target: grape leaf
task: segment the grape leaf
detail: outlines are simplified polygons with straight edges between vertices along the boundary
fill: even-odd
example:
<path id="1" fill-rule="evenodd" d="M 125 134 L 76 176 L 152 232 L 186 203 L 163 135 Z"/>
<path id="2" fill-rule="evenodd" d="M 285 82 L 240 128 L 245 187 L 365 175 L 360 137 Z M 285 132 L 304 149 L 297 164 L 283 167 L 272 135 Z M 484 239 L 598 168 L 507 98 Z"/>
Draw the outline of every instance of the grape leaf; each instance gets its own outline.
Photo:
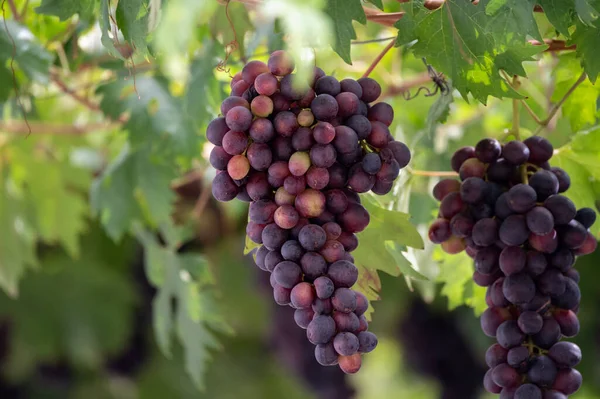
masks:
<path id="1" fill-rule="evenodd" d="M 140 52 L 145 55 L 148 51 L 147 43 L 148 27 L 148 11 L 149 7 L 148 0 L 130 0 L 128 1 L 119 1 L 116 10 L 116 21 L 126 40 L 132 45 L 135 50 Z"/>
<path id="2" fill-rule="evenodd" d="M 352 64 L 351 55 L 351 41 L 357 38 L 356 33 L 352 25 L 353 20 L 365 25 L 367 20 L 360 0 L 327 0 L 325 11 L 330 17 L 333 22 L 334 27 L 335 43 L 333 48 L 347 64 Z"/>
<path id="3" fill-rule="evenodd" d="M 573 94 L 568 97 L 561 109 L 562 114 L 568 117 L 573 131 L 578 131 L 585 127 L 595 124 L 597 119 L 597 112 L 596 103 L 600 95 L 600 89 L 587 80 L 579 85 Z M 559 101 L 572 86 L 577 77 L 574 79 L 557 83 L 552 98 L 553 101 Z"/>
<path id="4" fill-rule="evenodd" d="M 510 21 L 511 11 L 506 7 L 501 7 L 497 10 L 491 9 L 496 13 L 493 18 L 480 11 L 487 5 L 488 1 L 482 1 L 476 6 L 467 0 L 448 0 L 438 10 L 430 11 L 407 8 L 410 18 L 401 18 L 395 26 L 403 33 L 397 44 L 418 40 L 412 47 L 417 56 L 426 57 L 427 61 L 446 74 L 463 97 L 472 94 L 474 98 L 485 104 L 489 96 L 519 98 L 519 95 L 502 81 L 497 72 L 496 57 L 503 52 L 503 64 L 515 63 L 520 64 L 530 58 L 522 56 L 519 52 L 507 53 L 508 43 L 518 43 L 518 39 L 524 40 L 524 35 L 508 35 L 501 29 L 501 20 Z M 521 32 L 531 32 L 538 28 L 532 25 L 519 27 Z M 496 21 L 495 25 L 490 23 Z"/>
<path id="5" fill-rule="evenodd" d="M 86 19 L 91 18 L 98 0 L 42 0 L 41 5 L 35 8 L 35 11 L 40 14 L 56 16 L 62 21 L 66 20 L 78 13 L 81 19 Z"/>
<path id="6" fill-rule="evenodd" d="M 600 14 L 597 8 L 596 8 L 586 0 L 575 0 L 575 8 L 578 15 L 581 20 L 585 24 L 590 25 L 598 18 Z"/>
<path id="7" fill-rule="evenodd" d="M 145 248 L 146 259 L 151 265 L 153 276 L 152 281 L 160 283 L 154 287 L 159 290 L 153 302 L 153 320 L 156 338 L 163 353 L 167 356 L 171 357 L 171 338 L 174 331 L 184 347 L 186 370 L 198 388 L 203 388 L 206 363 L 210 360 L 209 350 L 221 348 L 211 329 L 228 335 L 232 330 L 219 315 L 218 308 L 212 298 L 211 286 L 215 283 L 205 257 L 190 253 L 178 254 L 170 242 L 166 247 L 161 246 L 151 234 L 140 226 L 136 226 L 136 235 Z M 178 301 L 173 312 L 172 300 Z"/>
<path id="8" fill-rule="evenodd" d="M 52 55 L 35 40 L 35 37 L 28 28 L 12 20 L 5 20 L 6 25 L 0 29 L 0 60 L 4 63 L 12 59 L 14 54 L 14 59 L 22 71 L 31 79 L 44 84 L 48 83 L 49 69 L 53 59 Z M 5 84 L 13 86 L 12 77 Z"/>
<path id="9" fill-rule="evenodd" d="M 160 161 L 146 151 L 132 152 L 129 147 L 125 146 L 122 152 L 105 170 L 102 174 L 92 185 L 90 197 L 93 211 L 100 216 L 102 222 L 108 233 L 113 239 L 118 240 L 129 230 L 132 222 L 143 218 L 143 210 L 136 194 L 136 188 L 142 194 L 141 200 L 148 207 L 149 213 L 145 216 L 157 224 L 170 218 L 171 206 L 174 196 L 170 188 L 170 182 L 175 176 L 175 170 L 170 165 Z"/>
<path id="10" fill-rule="evenodd" d="M 429 109 L 426 121 L 427 130 L 429 137 L 433 137 L 436 127 L 438 123 L 443 123 L 446 121 L 450 111 L 450 105 L 454 102 L 454 98 L 452 94 L 453 89 L 452 84 L 449 80 L 448 84 L 449 92 L 443 93 L 437 98 L 433 105 Z"/>
<path id="11" fill-rule="evenodd" d="M 25 345 L 32 360 L 28 365 L 33 373 L 39 363 L 53 361 L 60 357 L 75 366 L 97 369 L 103 367 L 107 355 L 118 352 L 126 343 L 131 333 L 136 301 L 134 282 L 129 276 L 130 270 L 126 266 L 133 249 L 129 243 L 117 246 L 102 233 L 101 229 L 96 226 L 81 239 L 81 259 L 74 260 L 60 249 L 46 248 L 40 259 L 40 265 L 46 272 L 32 273 L 21 284 L 21 295 L 18 301 L 0 295 L 0 315 L 10 318 L 16 346 Z M 12 369 L 20 359 L 13 355 L 8 358 Z"/>
<path id="12" fill-rule="evenodd" d="M 552 159 L 552 165 L 563 168 L 570 176 L 571 180 L 571 185 L 565 195 L 571 199 L 578 208 L 585 207 L 595 208 L 596 201 L 600 198 L 600 193 L 594 183 L 600 181 L 600 127 L 597 126 L 591 129 L 579 132 L 572 138 L 571 142 L 557 150 L 557 154 Z M 600 235 L 600 223 L 596 223 L 590 230 L 596 236 Z"/>
<path id="13" fill-rule="evenodd" d="M 355 259 L 355 263 L 359 271 L 359 277 L 355 288 L 364 294 L 370 301 L 379 299 L 378 293 L 381 288 L 381 281 L 376 271 L 380 270 L 394 276 L 398 276 L 402 271 L 407 275 L 411 275 L 417 278 L 423 277 L 419 272 L 415 270 L 402 253 L 405 246 L 423 249 L 424 243 L 416 228 L 409 222 L 409 215 L 401 212 L 389 211 L 378 206 L 366 198 L 363 204 L 370 214 L 371 218 L 369 225 L 365 230 L 357 234 L 360 246 L 352 253 Z M 369 318 L 373 308 L 371 306 L 367 316 Z M 407 272 L 407 268 L 413 269 Z"/>
<path id="14" fill-rule="evenodd" d="M 247 10 L 244 4 L 232 2 L 229 5 L 226 13 L 226 7 L 219 7 L 214 14 L 209 23 L 210 29 L 213 35 L 222 39 L 223 47 L 237 39 L 237 50 L 243 59 L 246 54 L 245 42 L 243 39 L 246 35 L 253 27 Z"/>
<path id="15" fill-rule="evenodd" d="M 143 76 L 136 79 L 136 86 L 130 81 L 118 80 L 98 87 L 97 93 L 103 96 L 100 105 L 103 112 L 114 119 L 118 119 L 124 112 L 130 112 L 130 117 L 124 126 L 129 132 L 130 141 L 133 146 L 147 144 L 153 145 L 165 152 L 173 150 L 180 156 L 195 157 L 199 149 L 199 136 L 193 128 L 183 112 L 181 99 L 175 97 L 170 93 L 167 79 L 160 77 Z"/>
<path id="16" fill-rule="evenodd" d="M 381 10 L 385 10 L 384 9 L 383 1 L 381 0 L 366 0 L 371 3 Z"/>
<path id="17" fill-rule="evenodd" d="M 576 31 L 572 34 L 572 43 L 576 45 L 576 54 L 582 60 L 581 62 L 588 77 L 591 82 L 595 83 L 599 73 L 600 73 L 600 53 L 597 48 L 600 48 L 600 22 L 596 21 L 593 25 L 585 25 L 581 22 L 577 23 Z"/>
<path id="18" fill-rule="evenodd" d="M 490 0 L 485 9 L 486 14 L 491 17 L 488 23 L 488 29 L 496 35 L 504 36 L 509 41 L 520 43 L 524 42 L 528 35 L 542 42 L 543 40 L 533 14 L 535 0 Z"/>
<path id="19" fill-rule="evenodd" d="M 18 283 L 28 267 L 32 267 L 37 265 L 35 236 L 33 232 L 33 221 L 26 207 L 23 198 L 16 197 L 14 192 L 10 188 L 12 183 L 4 169 L 0 175 L 0 286 L 10 297 L 16 297 L 19 291 Z"/>
<path id="20" fill-rule="evenodd" d="M 570 37 L 569 28 L 573 22 L 574 6 L 573 0 L 537 0 L 538 4 L 542 7 L 547 18 L 554 26 L 558 32 L 567 37 Z"/>
<path id="21" fill-rule="evenodd" d="M 111 56 L 121 59 L 123 59 L 123 57 L 116 47 L 112 37 L 111 36 L 112 29 L 111 18 L 110 20 L 112 10 L 111 7 L 110 0 L 101 0 L 101 14 L 99 19 L 101 32 L 101 42 Z"/>

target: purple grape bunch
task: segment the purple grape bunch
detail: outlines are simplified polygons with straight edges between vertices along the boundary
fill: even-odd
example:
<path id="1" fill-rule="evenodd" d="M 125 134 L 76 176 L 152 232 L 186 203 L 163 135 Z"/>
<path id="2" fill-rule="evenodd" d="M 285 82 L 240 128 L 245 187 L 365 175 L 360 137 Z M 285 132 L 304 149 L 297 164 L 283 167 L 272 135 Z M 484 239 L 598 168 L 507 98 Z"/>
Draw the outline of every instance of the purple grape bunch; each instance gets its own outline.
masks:
<path id="1" fill-rule="evenodd" d="M 440 244 L 446 253 L 455 254 L 465 251 L 474 261 L 474 283 L 487 288 L 486 300 L 488 307 L 481 317 L 482 332 L 498 341 L 488 349 L 485 358 L 489 369 L 484 378 L 484 386 L 489 393 L 500 394 L 500 399 L 563 399 L 575 393 L 581 386 L 583 376 L 574 368 L 581 360 L 581 350 L 575 343 L 560 340 L 578 335 L 580 326 L 577 314 L 581 297 L 579 286 L 580 275 L 574 267 L 577 257 L 595 252 L 597 241 L 589 230 L 596 220 L 596 212 L 590 208 L 577 209 L 573 202 L 564 195 L 571 185 L 570 177 L 563 169 L 549 166 L 554 150 L 548 139 L 534 136 L 522 141 L 511 141 L 503 145 L 495 139 L 483 139 L 474 147 L 463 147 L 456 151 L 451 160 L 451 166 L 459 175 L 459 179 L 443 179 L 433 188 L 433 196 L 441 203 L 438 217 L 430 226 L 429 237 L 432 242 Z"/>
<path id="2" fill-rule="evenodd" d="M 338 365 L 347 374 L 357 373 L 361 366 L 362 354 L 370 352 L 377 346 L 377 337 L 369 330 L 365 314 L 370 304 L 363 294 L 352 289 L 358 279 L 359 272 L 350 253 L 358 247 L 357 233 L 363 231 L 371 219 L 358 194 L 370 192 L 379 195 L 389 194 L 401 169 L 409 163 L 412 154 L 405 144 L 394 140 L 389 129 L 394 117 L 393 107 L 384 102 L 373 103 L 381 96 L 381 86 L 371 78 L 337 80 L 317 67 L 306 84 L 296 85 L 295 62 L 287 52 L 279 50 L 272 53 L 267 63 L 250 60 L 231 81 L 231 95 L 221 104 L 221 115 L 212 121 L 207 128 L 207 138 L 214 146 L 210 155 L 210 162 L 217 172 L 212 184 L 213 196 L 220 201 L 241 200 L 250 203 L 247 236 L 259 246 L 254 253 L 255 264 L 269 274 L 275 303 L 295 309 L 294 318 L 297 325 L 306 330 L 307 339 L 315 346 L 315 358 L 323 366 Z"/>

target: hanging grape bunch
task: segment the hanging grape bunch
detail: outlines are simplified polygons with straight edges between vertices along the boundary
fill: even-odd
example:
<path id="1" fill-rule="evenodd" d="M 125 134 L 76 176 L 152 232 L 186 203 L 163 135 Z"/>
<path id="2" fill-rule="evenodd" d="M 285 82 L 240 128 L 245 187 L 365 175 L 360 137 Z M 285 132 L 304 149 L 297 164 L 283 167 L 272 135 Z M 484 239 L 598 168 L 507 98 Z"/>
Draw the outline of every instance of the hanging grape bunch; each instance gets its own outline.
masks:
<path id="1" fill-rule="evenodd" d="M 317 67 L 303 90 L 294 85 L 294 61 L 285 51 L 275 51 L 266 63 L 251 60 L 231 81 L 231 95 L 221 105 L 221 116 L 212 121 L 207 129 L 207 138 L 214 146 L 209 161 L 217 171 L 212 186 L 213 196 L 221 202 L 237 198 L 250 203 L 247 236 L 260 246 L 254 254 L 257 267 L 270 272 L 274 298 L 279 305 L 295 307 L 295 323 L 306 330 L 308 340 L 315 345 L 315 357 L 320 364 L 327 366 L 338 365 L 345 373 L 356 373 L 361 367 L 361 354 L 371 352 L 377 346 L 377 337 L 369 331 L 365 314 L 370 304 L 364 295 L 351 289 L 359 277 L 351 252 L 358 247 L 357 233 L 367 228 L 370 218 L 358 194 L 371 191 L 379 195 L 389 193 L 402 168 L 409 163 L 411 155 L 406 145 L 393 139 L 389 129 L 394 117 L 393 107 L 383 102 L 372 104 L 381 94 L 381 86 L 371 78 L 337 80 Z"/>
<path id="2" fill-rule="evenodd" d="M 487 287 L 486 301 L 489 307 L 481 316 L 481 326 L 485 334 L 498 340 L 486 352 L 486 362 L 490 368 L 484 379 L 484 387 L 501 398 L 528 399 L 563 399 L 577 391 L 582 383 L 581 374 L 573 368 L 581 361 L 581 350 L 574 343 L 561 341 L 561 337 L 573 337 L 580 331 L 577 313 L 580 300 L 579 273 L 573 268 L 577 256 L 589 254 L 596 249 L 597 241 L 589 231 L 597 216 L 591 208 L 577 209 L 571 200 L 562 194 L 570 188 L 570 178 L 564 170 L 549 165 L 554 149 L 548 140 L 534 136 L 522 141 L 511 141 L 503 146 L 495 139 L 483 139 L 474 147 L 462 147 L 452 157 L 452 168 L 459 174 L 460 180 L 444 179 L 434 187 L 433 196 L 441 202 L 438 219 L 430 226 L 429 237 L 432 242 L 440 244 L 445 252 L 455 254 L 464 250 L 474 259 L 475 267 L 473 278 L 476 284 Z"/>

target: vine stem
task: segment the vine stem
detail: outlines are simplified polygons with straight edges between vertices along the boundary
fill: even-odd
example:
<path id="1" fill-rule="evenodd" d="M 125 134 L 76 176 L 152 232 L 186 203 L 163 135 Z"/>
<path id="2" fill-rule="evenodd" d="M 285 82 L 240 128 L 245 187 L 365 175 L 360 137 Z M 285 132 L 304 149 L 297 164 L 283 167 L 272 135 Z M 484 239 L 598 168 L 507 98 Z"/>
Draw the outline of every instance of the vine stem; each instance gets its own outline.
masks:
<path id="1" fill-rule="evenodd" d="M 389 51 L 394 45 L 395 43 L 395 38 L 388 43 L 388 44 L 374 60 L 362 76 L 364 78 L 369 76 L 371 72 L 372 72 L 382 59 Z"/>
<path id="2" fill-rule="evenodd" d="M 16 21 L 20 21 L 20 15 L 18 10 L 14 2 L 14 0 L 6 0 L 11 10 L 13 17 Z"/>
<path id="3" fill-rule="evenodd" d="M 459 176 L 458 173 L 451 171 L 430 171 L 416 170 L 411 168 L 407 168 L 407 171 L 411 174 L 417 176 L 438 177 L 455 177 Z"/>
<path id="4" fill-rule="evenodd" d="M 547 126 L 558 112 L 564 103 L 579 86 L 582 83 L 587 79 L 587 75 L 584 71 L 578 79 L 565 94 L 558 103 L 554 105 L 550 112 L 547 118 L 541 121 L 541 126 L 543 127 Z"/>
<path id="5" fill-rule="evenodd" d="M 520 141 L 520 116 L 519 111 L 520 113 L 519 107 L 520 99 L 513 99 L 512 104 L 513 115 L 512 124 L 512 132 L 516 138 L 516 139 Z M 512 83 L 513 88 L 518 89 L 520 86 L 520 82 L 518 76 L 514 74 L 513 78 Z"/>

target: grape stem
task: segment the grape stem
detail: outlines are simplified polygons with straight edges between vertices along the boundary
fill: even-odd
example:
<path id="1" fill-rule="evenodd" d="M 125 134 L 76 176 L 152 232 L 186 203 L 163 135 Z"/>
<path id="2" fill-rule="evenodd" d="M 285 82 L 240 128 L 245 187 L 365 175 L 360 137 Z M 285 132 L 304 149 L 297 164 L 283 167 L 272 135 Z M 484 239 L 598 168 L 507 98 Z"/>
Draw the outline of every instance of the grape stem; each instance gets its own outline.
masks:
<path id="1" fill-rule="evenodd" d="M 520 141 L 520 120 L 519 99 L 513 99 L 512 104 L 513 111 L 512 128 L 512 132 L 516 139 Z M 514 74 L 512 81 L 512 87 L 516 89 L 520 88 L 520 82 L 518 76 Z"/>
<path id="2" fill-rule="evenodd" d="M 459 176 L 458 173 L 451 171 L 430 171 L 416 170 L 411 168 L 407 168 L 407 171 L 411 174 L 417 176 L 441 177 L 455 177 Z"/>
<path id="3" fill-rule="evenodd" d="M 394 45 L 395 43 L 395 38 L 391 40 L 388 44 L 373 61 L 371 64 L 362 76 L 364 78 L 369 76 L 371 72 L 372 72 L 382 59 L 389 51 Z"/>
<path id="4" fill-rule="evenodd" d="M 14 0 L 6 0 L 6 1 L 8 4 L 14 19 L 18 22 L 22 19 L 21 18 L 18 10 L 14 2 Z"/>

